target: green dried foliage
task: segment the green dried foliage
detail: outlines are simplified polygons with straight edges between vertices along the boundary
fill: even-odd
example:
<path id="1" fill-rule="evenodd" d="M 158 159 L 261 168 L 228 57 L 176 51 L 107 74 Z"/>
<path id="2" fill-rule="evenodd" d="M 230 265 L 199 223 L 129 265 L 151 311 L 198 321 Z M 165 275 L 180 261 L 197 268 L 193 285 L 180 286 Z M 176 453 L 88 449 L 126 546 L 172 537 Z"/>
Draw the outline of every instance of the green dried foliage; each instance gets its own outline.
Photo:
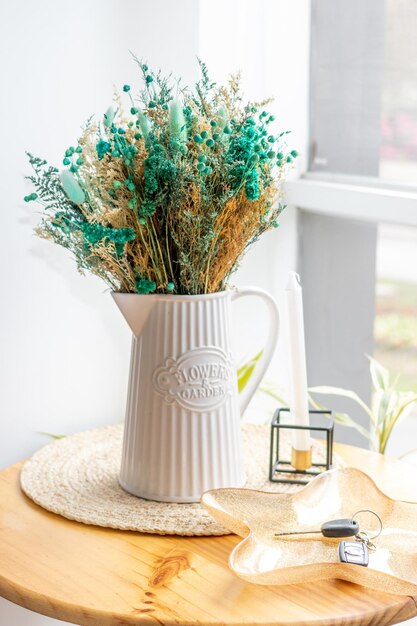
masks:
<path id="1" fill-rule="evenodd" d="M 115 106 L 108 108 L 101 123 L 88 121 L 76 145 L 67 148 L 63 156 L 63 172 L 49 165 L 43 160 L 28 154 L 34 173 L 28 177 L 36 190 L 24 199 L 39 202 L 44 208 L 43 218 L 36 232 L 71 251 L 81 272 L 88 270 L 99 276 L 115 291 L 138 293 L 163 293 L 196 294 L 216 292 L 224 289 L 247 249 L 266 231 L 278 227 L 278 218 L 284 207 L 280 202 L 282 181 L 297 152 L 288 150 L 284 140 L 285 132 L 273 133 L 274 116 L 264 110 L 265 103 L 242 104 L 238 75 L 232 77 L 227 85 L 219 87 L 210 79 L 206 66 L 200 61 L 201 77 L 193 90 L 180 87 L 180 82 L 151 71 L 147 65 L 135 58 L 139 68 L 143 86 L 134 98 L 130 85 L 124 85 L 122 90 L 129 103 L 129 114 L 124 113 L 120 96 L 115 94 Z"/>

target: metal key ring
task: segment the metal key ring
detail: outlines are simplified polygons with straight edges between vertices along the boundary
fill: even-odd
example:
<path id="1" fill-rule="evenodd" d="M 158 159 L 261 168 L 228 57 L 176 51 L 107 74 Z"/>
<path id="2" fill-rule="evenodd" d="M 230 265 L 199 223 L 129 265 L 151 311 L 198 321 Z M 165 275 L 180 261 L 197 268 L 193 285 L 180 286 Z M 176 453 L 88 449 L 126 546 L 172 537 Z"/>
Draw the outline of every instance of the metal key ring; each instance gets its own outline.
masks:
<path id="1" fill-rule="evenodd" d="M 376 546 L 371 539 L 370 539 L 365 531 L 359 531 L 355 536 L 355 540 L 365 544 L 370 551 L 374 551 L 376 550 Z"/>
<path id="2" fill-rule="evenodd" d="M 354 521 L 354 518 L 361 513 L 370 513 L 374 515 L 378 520 L 380 527 L 379 532 L 375 535 L 371 537 L 368 537 L 368 540 L 371 542 L 375 539 L 379 537 L 382 532 L 383 528 L 383 524 L 381 519 L 379 515 L 375 512 L 371 510 L 367 509 L 357 511 L 354 515 L 353 514 L 351 520 Z"/>

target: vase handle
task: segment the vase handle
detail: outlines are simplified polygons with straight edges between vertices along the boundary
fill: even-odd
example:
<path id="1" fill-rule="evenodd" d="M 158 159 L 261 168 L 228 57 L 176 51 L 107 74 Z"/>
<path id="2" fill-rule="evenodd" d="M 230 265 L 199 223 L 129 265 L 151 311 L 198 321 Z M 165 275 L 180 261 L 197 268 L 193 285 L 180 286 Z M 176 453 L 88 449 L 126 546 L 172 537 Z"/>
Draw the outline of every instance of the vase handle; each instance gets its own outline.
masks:
<path id="1" fill-rule="evenodd" d="M 273 297 L 267 292 L 260 288 L 244 287 L 232 292 L 232 301 L 241 297 L 248 296 L 257 296 L 264 300 L 268 308 L 270 319 L 270 326 L 268 335 L 266 345 L 250 379 L 243 390 L 239 395 L 239 403 L 241 416 L 243 414 L 262 379 L 271 361 L 278 340 L 279 330 L 279 313 L 277 305 Z"/>

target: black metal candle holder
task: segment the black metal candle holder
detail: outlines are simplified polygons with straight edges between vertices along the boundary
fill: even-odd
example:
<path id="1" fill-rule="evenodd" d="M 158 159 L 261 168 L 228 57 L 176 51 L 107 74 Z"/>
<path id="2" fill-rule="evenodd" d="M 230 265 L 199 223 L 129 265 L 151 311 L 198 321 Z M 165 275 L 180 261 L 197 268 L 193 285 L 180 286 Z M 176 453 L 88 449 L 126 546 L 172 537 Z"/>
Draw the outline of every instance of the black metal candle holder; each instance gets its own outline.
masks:
<path id="1" fill-rule="evenodd" d="M 271 424 L 270 449 L 270 466 L 269 481 L 279 483 L 306 484 L 315 476 L 331 468 L 332 464 L 333 448 L 334 419 L 330 410 L 309 410 L 310 421 L 310 425 L 306 426 L 295 425 L 288 423 L 283 423 L 281 419 L 283 413 L 289 413 L 291 409 L 285 408 L 278 408 L 274 414 Z M 313 462 L 311 468 L 307 470 L 298 470 L 294 468 L 289 460 L 282 460 L 280 450 L 280 433 L 281 429 L 298 430 L 306 430 L 312 432 L 322 432 L 326 434 L 326 462 L 322 463 L 314 462 L 314 451 L 313 454 Z M 326 416 L 326 422 L 320 420 L 320 416 Z M 285 477 L 277 477 L 277 474 L 283 474 L 288 475 Z"/>

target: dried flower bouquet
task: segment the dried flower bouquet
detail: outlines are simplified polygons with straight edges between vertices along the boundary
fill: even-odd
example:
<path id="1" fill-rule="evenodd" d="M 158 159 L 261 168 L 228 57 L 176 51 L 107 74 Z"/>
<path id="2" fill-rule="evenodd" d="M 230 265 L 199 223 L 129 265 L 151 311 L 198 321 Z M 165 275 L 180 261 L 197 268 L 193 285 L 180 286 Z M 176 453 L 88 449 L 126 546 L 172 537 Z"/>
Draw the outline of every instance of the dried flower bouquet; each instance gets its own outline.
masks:
<path id="1" fill-rule="evenodd" d="M 287 167 L 297 155 L 296 150 L 288 151 L 284 141 L 285 131 L 274 135 L 270 129 L 275 117 L 262 109 L 267 102 L 243 105 L 239 87 L 239 76 L 232 76 L 227 86 L 219 87 L 211 81 L 204 63 L 200 62 L 201 78 L 191 91 L 136 60 L 142 75 L 144 87 L 134 98 L 129 84 L 122 88 L 129 101 L 129 113 L 125 115 L 119 95 L 115 95 L 115 106 L 109 108 L 100 124 L 90 120 L 86 125 L 76 147 L 69 147 L 65 152 L 62 172 L 29 153 L 33 174 L 28 177 L 36 191 L 25 197 L 26 201 L 36 200 L 44 206 L 42 221 L 36 231 L 40 237 L 51 239 L 74 253 L 80 272 L 88 270 L 102 278 L 115 292 L 201 294 L 223 290 L 245 251 L 263 232 L 278 226 L 278 217 L 284 207 L 280 204 L 282 183 Z"/>

